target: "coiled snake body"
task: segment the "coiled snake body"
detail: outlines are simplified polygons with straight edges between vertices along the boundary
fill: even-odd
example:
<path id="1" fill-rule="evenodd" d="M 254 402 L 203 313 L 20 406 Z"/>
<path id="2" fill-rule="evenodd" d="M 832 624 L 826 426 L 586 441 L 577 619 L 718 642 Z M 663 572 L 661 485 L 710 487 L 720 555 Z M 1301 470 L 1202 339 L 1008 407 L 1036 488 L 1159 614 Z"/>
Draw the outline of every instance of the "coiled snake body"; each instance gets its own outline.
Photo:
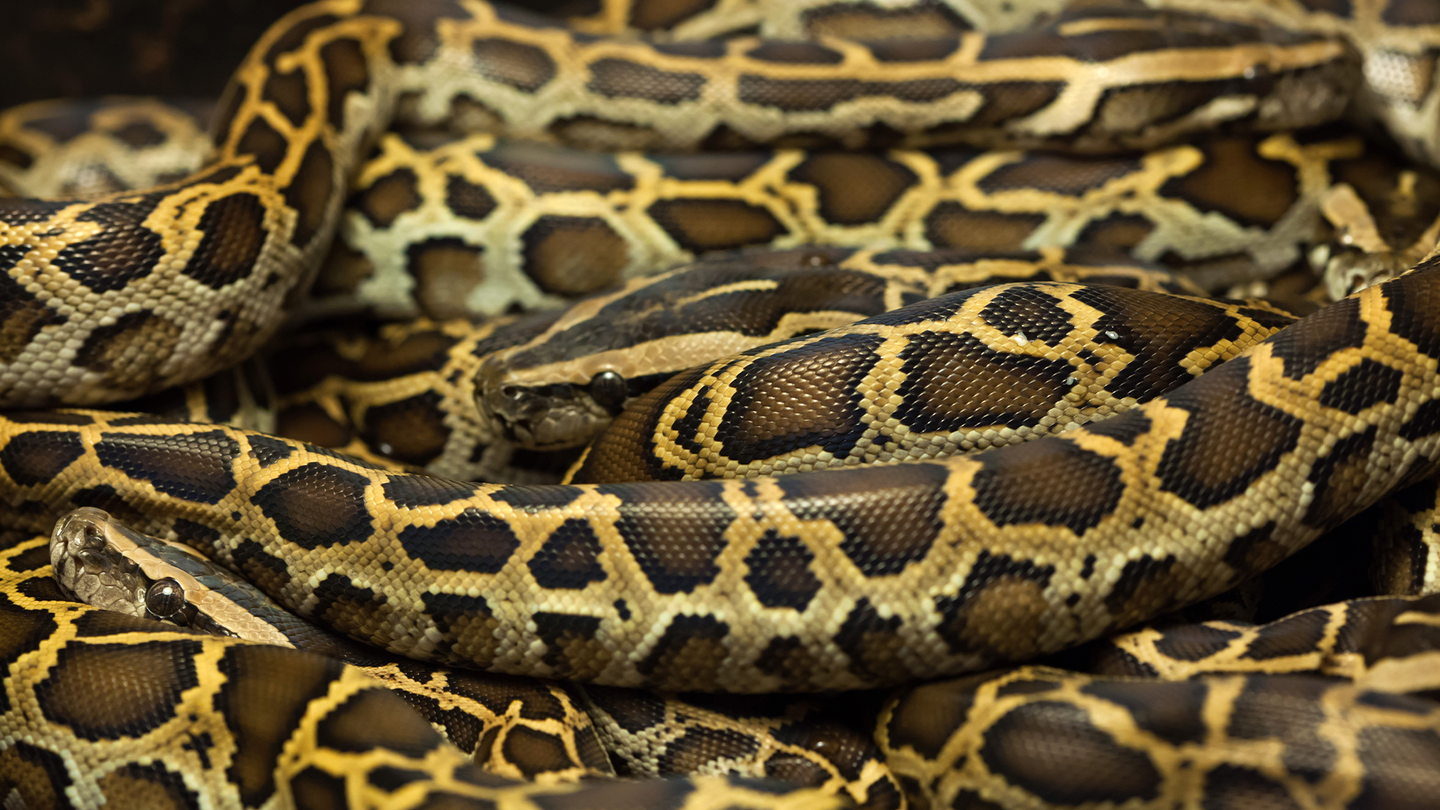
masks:
<path id="1" fill-rule="evenodd" d="M 1439 269 L 1430 257 L 1413 270 L 1310 315 L 1183 386 L 1117 416 L 1058 435 L 943 461 L 817 472 L 772 479 L 526 487 L 463 483 L 400 472 L 302 443 L 244 430 L 88 410 L 13 411 L 0 415 L 0 521 L 13 530 L 40 533 L 75 506 L 102 506 L 142 531 L 180 538 L 242 574 L 286 606 L 349 635 L 414 658 L 504 672 L 672 690 L 817 691 L 908 683 L 1053 652 L 1207 597 L 1269 567 L 1390 491 L 1440 470 Z M 216 154 L 197 174 L 160 189 L 77 201 L 1 200 L 0 403 L 13 408 L 108 402 L 201 377 L 245 358 L 276 329 L 285 299 L 302 294 L 327 250 L 360 155 L 392 121 L 431 125 L 456 112 L 499 123 L 508 134 L 592 145 L 680 148 L 800 141 L 1142 149 L 1208 127 L 1236 124 L 1270 131 L 1336 118 L 1357 79 L 1355 50 L 1339 38 L 1164 10 L 1075 11 L 1034 32 L 965 35 L 918 44 L 784 43 L 745 38 L 689 46 L 595 39 L 481 2 L 324 0 L 297 10 L 268 31 L 237 72 L 216 116 Z M 352 672 L 317 659 L 150 628 L 82 609 L 38 607 L 48 594 L 17 585 L 4 599 L 17 628 L 5 719 L 15 795 L 40 807 L 77 784 L 77 803 L 167 789 L 177 805 L 228 780 L 244 803 L 341 801 L 387 807 L 512 798 L 561 807 L 574 788 L 516 787 L 479 774 L 417 719 L 386 744 L 371 743 L 394 701 Z M 824 803 L 804 792 L 778 797 L 742 783 L 700 782 L 643 786 L 660 802 Z M 1053 299 L 1022 299 L 993 316 L 1030 340 L 1064 319 Z M 89 708 L 73 694 L 122 664 L 125 700 Z M 880 316 L 878 324 L 917 331 L 963 296 Z M 38 717 L 69 727 L 38 742 L 13 742 Z M 185 761 L 175 770 L 135 752 L 153 743 Z M 603 787 L 583 802 L 634 802 L 643 794 Z M 292 675 L 288 684 L 262 686 L 253 674 L 271 664 Z M 84 751 L 95 778 L 62 762 L 70 750 Z M 234 711 L 259 700 L 277 708 L 257 720 Z M 213 728 L 196 731 L 203 703 Z"/>

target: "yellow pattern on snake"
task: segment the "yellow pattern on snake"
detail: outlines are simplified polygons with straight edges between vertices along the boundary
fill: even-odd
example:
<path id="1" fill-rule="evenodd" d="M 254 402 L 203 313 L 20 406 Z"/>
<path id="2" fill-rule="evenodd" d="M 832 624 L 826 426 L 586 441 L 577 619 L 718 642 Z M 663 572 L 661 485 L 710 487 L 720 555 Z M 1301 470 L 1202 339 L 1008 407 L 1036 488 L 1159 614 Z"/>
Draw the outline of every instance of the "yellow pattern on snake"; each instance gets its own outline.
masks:
<path id="1" fill-rule="evenodd" d="M 1301 320 L 1195 380 L 1122 415 L 1055 436 L 944 461 L 743 481 L 532 487 L 465 484 L 399 472 L 258 432 L 95 411 L 10 412 L 0 417 L 0 517 L 8 528 L 39 533 L 74 506 L 101 505 L 144 531 L 182 539 L 242 573 L 292 610 L 394 652 L 438 662 L 615 685 L 723 691 L 826 690 L 913 682 L 1052 652 L 1206 597 L 1266 568 L 1391 490 L 1434 475 L 1440 465 L 1440 331 L 1433 325 L 1440 268 L 1435 259 Z M 325 0 L 294 12 L 268 32 L 238 71 L 215 122 L 217 152 L 197 174 L 160 189 L 72 201 L 0 200 L 0 405 L 99 404 L 198 378 L 244 359 L 276 329 L 284 301 L 302 295 L 327 250 L 360 157 L 390 123 L 482 122 L 515 136 L 601 147 L 676 148 L 770 144 L 1045 146 L 1092 152 L 1151 147 L 1218 125 L 1283 130 L 1336 118 L 1358 79 L 1354 49 L 1341 38 L 1167 11 L 1077 9 L 1034 31 L 907 43 L 738 39 L 669 45 L 592 38 L 477 0 Z M 2 593 L 14 620 L 5 693 L 7 786 L 24 806 L 87 805 L 147 791 L 174 803 L 483 807 L 487 801 L 546 806 L 822 806 L 830 798 L 717 780 L 577 788 L 518 785 L 479 773 L 414 714 L 383 728 L 401 703 L 351 670 L 315 657 L 158 630 L 66 604 L 20 574 Z M 1367 692 L 1325 689 L 1323 701 L 1363 706 Z M 1367 724 L 1343 727 L 1347 755 L 1363 747 Z M 1067 681 L 1055 702 L 1091 709 Z M 94 682 L 109 684 L 116 701 L 89 699 Z M 1410 730 L 1434 736 L 1422 705 Z M 5 553 L 13 561 L 38 549 L 32 540 Z M 1347 802 L 1354 789 L 1319 787 Z"/>

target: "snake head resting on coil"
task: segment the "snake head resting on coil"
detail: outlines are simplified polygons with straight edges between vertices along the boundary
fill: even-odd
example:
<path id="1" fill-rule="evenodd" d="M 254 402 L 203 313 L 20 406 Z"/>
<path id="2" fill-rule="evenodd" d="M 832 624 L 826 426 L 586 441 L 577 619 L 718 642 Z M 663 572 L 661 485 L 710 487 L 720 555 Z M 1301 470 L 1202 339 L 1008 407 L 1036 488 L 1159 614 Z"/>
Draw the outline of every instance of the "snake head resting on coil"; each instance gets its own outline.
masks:
<path id="1" fill-rule="evenodd" d="M 137 617 L 161 620 L 213 635 L 236 636 L 283 646 L 296 646 L 264 618 L 264 597 L 236 587 L 237 580 L 193 551 L 129 529 L 102 510 L 85 506 L 61 517 L 52 531 L 50 554 L 57 584 L 70 596 L 89 605 Z"/>
<path id="2" fill-rule="evenodd" d="M 508 439 L 526 447 L 548 450 L 555 450 L 583 445 L 604 429 L 621 410 L 629 396 L 626 381 L 615 369 L 601 369 L 585 381 L 541 382 L 530 384 L 501 358 L 495 357 L 482 365 L 476 387 L 481 410 L 490 423 L 500 429 Z"/>
<path id="3" fill-rule="evenodd" d="M 642 396 L 677 373 L 699 364 L 799 335 L 842 326 L 899 306 L 912 291 L 908 280 L 890 284 L 875 275 L 848 273 L 833 265 L 844 256 L 832 250 L 808 249 L 749 256 L 742 254 L 711 257 L 677 270 L 635 280 L 613 291 L 578 302 L 535 337 L 487 356 L 474 381 L 478 410 L 496 432 L 530 449 L 553 450 L 583 446 L 604 430 L 631 399 Z"/>
<path id="4" fill-rule="evenodd" d="M 1440 176 L 1429 170 L 1403 170 L 1396 175 L 1376 173 L 1379 178 L 1395 176 L 1394 185 L 1357 180 L 1360 189 L 1348 182 L 1335 183 L 1321 198 L 1321 213 L 1334 229 L 1333 237 L 1312 251 L 1311 264 L 1321 273 L 1326 292 L 1335 300 L 1395 277 L 1409 270 L 1430 252 L 1440 235 Z"/>

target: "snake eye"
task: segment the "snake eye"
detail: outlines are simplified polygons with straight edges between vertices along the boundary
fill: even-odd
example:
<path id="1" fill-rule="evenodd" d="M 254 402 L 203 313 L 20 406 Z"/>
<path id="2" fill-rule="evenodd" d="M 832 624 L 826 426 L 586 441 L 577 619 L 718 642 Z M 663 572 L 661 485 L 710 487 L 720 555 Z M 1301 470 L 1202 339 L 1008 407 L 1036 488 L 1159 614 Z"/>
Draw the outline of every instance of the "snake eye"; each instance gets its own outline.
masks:
<path id="1" fill-rule="evenodd" d="M 606 370 L 594 376 L 589 385 L 588 390 L 593 400 L 599 405 L 614 414 L 618 414 L 623 406 L 628 393 L 626 383 L 623 377 L 613 370 Z"/>
<path id="2" fill-rule="evenodd" d="M 152 614 L 162 619 L 172 616 L 185 606 L 185 595 L 183 589 L 177 581 L 171 578 L 166 578 L 157 581 L 150 586 L 145 595 L 145 602 L 147 610 Z"/>

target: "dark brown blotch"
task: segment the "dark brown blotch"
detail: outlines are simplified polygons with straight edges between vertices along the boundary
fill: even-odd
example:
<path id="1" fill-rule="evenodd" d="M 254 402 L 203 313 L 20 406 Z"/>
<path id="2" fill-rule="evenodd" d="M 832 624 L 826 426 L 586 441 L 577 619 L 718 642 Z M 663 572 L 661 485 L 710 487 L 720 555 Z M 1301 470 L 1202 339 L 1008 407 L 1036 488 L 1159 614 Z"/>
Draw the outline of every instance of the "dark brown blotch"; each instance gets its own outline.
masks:
<path id="1" fill-rule="evenodd" d="M 1276 540 L 1274 536 L 1277 525 L 1273 520 L 1259 527 L 1253 528 L 1232 540 L 1225 552 L 1224 561 L 1236 572 L 1234 580 L 1239 581 L 1261 571 L 1268 570 L 1286 557 L 1289 551 L 1284 544 Z"/>
<path id="2" fill-rule="evenodd" d="M 265 83 L 261 92 L 262 99 L 273 104 L 295 128 L 299 129 L 312 110 L 309 98 L 309 87 L 304 71 L 298 69 L 288 73 L 282 73 L 277 70 L 272 70 L 270 77 Z"/>
<path id="3" fill-rule="evenodd" d="M 336 131 L 344 128 L 345 99 L 349 92 L 364 93 L 370 84 L 370 70 L 361 44 L 355 40 L 341 39 L 329 42 L 320 48 L 319 55 L 324 67 L 327 102 L 327 118 Z"/>
<path id="4" fill-rule="evenodd" d="M 463 177 L 452 175 L 446 180 L 446 205 L 449 210 L 458 216 L 477 221 L 483 220 L 499 206 L 496 200 L 485 187 L 470 182 Z M 419 197 L 415 190 L 413 172 L 407 169 L 401 169 L 394 173 L 409 172 L 408 195 L 414 199 L 409 201 L 400 210 L 411 210 L 419 204 Z M 381 225 L 371 215 L 367 213 L 373 224 Z"/>
<path id="5" fill-rule="evenodd" d="M 386 228 L 392 225 L 400 214 L 417 209 L 423 201 L 418 191 L 418 179 L 412 169 L 402 167 L 373 181 L 356 195 L 354 205 L 375 228 Z"/>
<path id="6" fill-rule="evenodd" d="M 363 753 L 378 749 L 395 752 L 406 757 L 422 757 L 444 743 L 435 730 L 388 689 L 377 686 L 357 693 L 326 715 L 316 726 L 316 744 L 339 751 Z"/>
<path id="7" fill-rule="evenodd" d="M 1275 356 L 1282 358 L 1285 377 L 1298 380 L 1313 372 L 1333 354 L 1347 348 L 1359 348 L 1365 344 L 1366 324 L 1361 320 L 1359 301 L 1355 298 L 1347 298 L 1295 323 L 1277 334 L 1271 340 Z M 1403 314 L 1391 328 L 1407 338 L 1403 329 L 1397 329 L 1406 318 Z"/>
<path id="8" fill-rule="evenodd" d="M 451 518 L 436 520 L 433 526 L 417 525 L 408 527 L 399 533 L 398 540 L 410 557 L 421 561 L 432 571 L 462 571 L 487 574 L 499 573 L 521 543 L 506 520 L 472 507 Z"/>
<path id="9" fill-rule="evenodd" d="M 276 416 L 275 434 L 319 447 L 345 447 L 353 438 L 353 430 L 349 424 L 338 421 L 318 403 L 304 402 L 283 407 Z"/>
<path id="10" fill-rule="evenodd" d="M 777 109 L 786 112 L 806 112 L 827 111 L 837 105 L 871 96 L 887 96 L 914 103 L 934 102 L 965 88 L 964 84 L 954 78 L 944 77 L 894 81 L 864 81 L 856 79 L 783 79 L 743 72 L 738 78 L 737 95 L 740 103 Z"/>
<path id="11" fill-rule="evenodd" d="M 586 696 L 623 729 L 631 733 L 639 733 L 658 726 L 665 718 L 665 700 L 658 695 L 647 691 L 599 686 L 585 686 L 584 691 Z"/>
<path id="12" fill-rule="evenodd" d="M 1270 227 L 1280 220 L 1297 201 L 1300 191 L 1295 167 L 1283 161 L 1263 158 L 1256 152 L 1257 142 L 1254 138 L 1224 137 L 1203 141 L 1198 147 L 1207 157 L 1190 173 L 1167 181 L 1159 192 L 1167 197 L 1184 199 L 1202 213 L 1217 212 L 1245 226 Z M 1234 189 L 1242 185 L 1248 193 L 1237 194 Z"/>
<path id="13" fill-rule="evenodd" d="M 184 777 L 159 763 L 144 765 L 131 762 L 111 771 L 95 782 L 107 805 L 118 807 L 142 807 L 157 810 L 200 810 L 201 805 L 197 793 L 187 788 Z M 203 753 L 205 743 L 210 742 L 210 735 L 204 731 L 193 737 L 188 746 Z M 202 763 L 208 762 L 208 754 L 201 753 Z"/>
<path id="14" fill-rule="evenodd" d="M 790 64 L 837 64 L 843 61 L 843 54 L 814 42 L 798 40 L 761 40 L 760 44 L 746 52 L 747 57 L 763 61 Z"/>
<path id="15" fill-rule="evenodd" d="M 557 67 L 553 59 L 541 48 L 507 39 L 497 38 L 476 39 L 472 46 L 472 64 L 476 72 L 490 80 L 530 93 L 540 90 L 557 75 Z"/>
<path id="16" fill-rule="evenodd" d="M 986 85 L 981 91 L 985 103 L 964 123 L 967 128 L 1003 127 L 1012 120 L 1025 117 L 1039 111 L 1054 102 L 1065 88 L 1065 82 L 1019 81 L 1015 82 L 997 82 Z M 963 86 L 957 85 L 953 90 L 959 90 Z M 939 89 L 944 89 L 949 85 L 941 85 Z"/>
<path id="17" fill-rule="evenodd" d="M 1333 743 L 1320 734 L 1330 719 L 1323 693 L 1334 685 L 1332 680 L 1306 677 L 1247 676 L 1239 695 L 1234 699 L 1224 733 L 1239 740 L 1278 740 L 1281 744 L 1281 761 L 1291 773 L 1313 783 L 1333 772 L 1338 753 Z M 1283 723 L 1273 722 L 1278 713 L 1287 718 Z"/>
<path id="18" fill-rule="evenodd" d="M 816 557 L 799 537 L 780 536 L 775 529 L 768 529 L 744 560 L 748 571 L 744 579 L 758 601 L 767 607 L 776 608 L 782 607 L 803 612 L 821 588 L 821 583 L 809 567 Z"/>
<path id="19" fill-rule="evenodd" d="M 902 690 L 890 709 L 885 725 L 890 749 L 895 750 L 912 749 L 926 760 L 934 760 L 939 757 L 956 732 L 967 724 L 973 707 L 977 687 L 994 676 L 987 674 L 934 682 Z"/>
<path id="20" fill-rule="evenodd" d="M 1085 684 L 1080 691 L 1103 699 L 1123 707 L 1139 728 L 1175 746 L 1188 744 L 1203 745 L 1211 729 L 1204 714 L 1208 689 L 1204 681 L 1139 683 L 1101 679 Z"/>
<path id="21" fill-rule="evenodd" d="M 992 450 L 976 456 L 982 467 L 972 478 L 976 506 L 996 527 L 1037 523 L 1049 526 L 1063 526 L 1079 537 L 1097 525 L 1118 506 L 1125 490 L 1120 470 L 1112 460 L 1060 438 L 1050 438 Z"/>
<path id="22" fill-rule="evenodd" d="M 233 490 L 236 486 L 232 465 L 241 452 L 238 442 L 221 429 L 199 433 L 163 435 L 104 433 L 94 447 L 96 455 L 102 465 L 118 470 L 133 480 L 148 481 L 157 491 L 173 497 L 197 503 L 216 504 Z"/>
<path id="23" fill-rule="evenodd" d="M 580 295 L 618 283 L 630 258 L 629 244 L 601 218 L 545 215 L 536 219 L 521 236 L 524 272 L 545 291 L 565 295 Z"/>
<path id="24" fill-rule="evenodd" d="M 284 160 L 288 150 L 288 140 L 263 118 L 257 116 L 252 118 L 236 145 L 236 154 L 241 157 L 250 156 L 254 158 L 256 164 L 265 174 L 272 175 Z"/>
<path id="25" fill-rule="evenodd" d="M 736 393 L 716 431 L 715 440 L 725 457 L 747 464 L 816 446 L 840 459 L 848 457 L 869 426 L 861 421 L 859 384 L 873 369 L 881 339 L 872 335 L 849 335 L 803 343 L 788 350 L 752 359 L 734 378 Z M 693 436 L 700 425 L 676 425 L 682 436 Z M 703 418 L 702 406 L 692 404 L 687 420 Z"/>
<path id="26" fill-rule="evenodd" d="M 127 393 L 138 394 L 152 390 L 162 369 L 157 359 L 170 357 L 180 342 L 181 331 L 180 325 L 148 309 L 123 314 L 112 325 L 96 327 L 86 338 L 76 353 L 74 362 L 80 366 L 102 374 L 107 386 Z"/>
<path id="27" fill-rule="evenodd" d="M 541 588 L 567 590 L 583 589 L 592 582 L 602 581 L 608 576 L 600 563 L 601 543 L 585 518 L 570 518 L 552 531 L 527 565 Z"/>
<path id="28" fill-rule="evenodd" d="M 472 291 L 485 280 L 485 248 L 472 245 L 457 237 L 436 237 L 411 243 L 406 248 L 406 269 L 415 281 L 412 294 L 424 314 L 435 319 L 461 318 L 471 314 L 467 301 Z"/>
<path id="29" fill-rule="evenodd" d="M 1440 783 L 1434 764 L 1440 760 L 1440 735 L 1432 728 L 1402 728 L 1377 725 L 1357 732 L 1357 747 L 1361 766 L 1366 776 L 1361 793 L 1350 806 L 1367 810 L 1390 808 L 1398 810 L 1421 810 L 1433 805 Z M 1433 712 L 1434 702 L 1396 695 L 1396 700 L 1407 700 L 1412 704 L 1406 708 L 1415 713 Z"/>
<path id="30" fill-rule="evenodd" d="M 501 744 L 501 752 L 504 760 L 518 768 L 524 778 L 533 778 L 537 774 L 560 771 L 575 767 L 576 762 L 569 755 L 564 742 L 560 737 L 525 726 L 514 726 L 507 731 Z"/>
<path id="31" fill-rule="evenodd" d="M 1065 702 L 1038 701 L 1019 705 L 1002 716 L 983 735 L 980 754 L 990 771 L 1013 784 L 1025 785 L 1028 792 L 1044 801 L 1060 805 L 1111 802 L 1144 801 L 1157 799 L 1162 777 L 1146 752 L 1123 746 L 1102 729 L 1096 727 L 1083 709 Z M 1048 750 L 1048 757 L 1035 757 L 1035 750 Z M 1066 740 L 1063 746 L 1054 745 L 1055 740 Z"/>
<path id="32" fill-rule="evenodd" d="M 585 89 L 607 98 L 635 98 L 662 105 L 674 105 L 699 99 L 707 80 L 703 74 L 688 72 L 672 72 L 617 58 L 598 59 L 590 65 L 591 77 Z"/>
<path id="33" fill-rule="evenodd" d="M 446 425 L 441 393 L 429 391 L 411 397 L 371 407 L 364 412 L 359 433 L 369 447 L 384 456 L 409 464 L 423 466 L 436 458 L 443 452 L 452 430 Z"/>
<path id="34" fill-rule="evenodd" d="M 1038 341 L 1054 346 L 1061 343 L 1075 328 L 1072 315 L 1059 306 L 1059 300 L 1042 287 L 1017 286 L 1008 288 L 998 294 L 981 312 L 981 318 L 989 325 L 1005 335 L 1023 335 L 1027 340 Z"/>
<path id="35" fill-rule="evenodd" d="M 47 678 L 34 688 L 37 704 L 47 721 L 67 728 L 79 737 L 92 741 L 118 740 L 140 736 L 172 719 L 185 691 L 199 685 L 194 659 L 203 649 L 198 641 L 150 641 L 130 644 L 99 644 L 69 645 L 60 650 Z M 97 694 L 106 695 L 104 700 L 94 699 Z"/>
<path id="36" fill-rule="evenodd" d="M 857 568 L 867 578 L 899 574 L 910 564 L 925 559 L 943 527 L 940 515 L 946 499 L 946 469 L 936 465 L 897 465 L 880 468 L 836 471 L 778 478 L 776 483 L 784 493 L 786 506 L 801 521 L 829 520 L 844 536 L 840 548 Z"/>
<path id="37" fill-rule="evenodd" d="M 733 761 L 744 762 L 754 757 L 761 745 L 755 735 L 748 735 L 726 728 L 713 728 L 702 726 L 692 726 L 681 735 L 667 744 L 657 763 L 661 775 L 698 773 L 702 767 L 716 761 Z"/>
<path id="38" fill-rule="evenodd" d="M 1025 241 L 1047 218 L 1045 214 L 991 212 L 970 210 L 958 202 L 944 201 L 934 205 L 924 218 L 925 234 L 928 241 L 936 248 L 961 248 L 977 250 L 1018 250 Z"/>
<path id="39" fill-rule="evenodd" d="M 560 149 L 526 141 L 502 140 L 488 150 L 477 154 L 485 163 L 523 181 L 530 189 L 538 194 L 566 191 L 591 191 L 602 195 L 608 192 L 634 190 L 636 179 L 620 167 L 614 155 L 570 149 Z"/>
<path id="40" fill-rule="evenodd" d="M 650 205 L 647 213 L 683 248 L 698 254 L 710 251 L 765 245 L 788 233 L 785 226 L 765 208 L 738 199 L 660 199 Z"/>
<path id="41" fill-rule="evenodd" d="M 1157 616 L 1171 608 L 1178 607 L 1177 596 L 1193 576 L 1187 567 L 1181 564 L 1173 554 L 1160 557 L 1142 555 L 1126 562 L 1114 584 L 1103 601 L 1112 618 L 1112 626 L 1123 627 Z"/>
<path id="42" fill-rule="evenodd" d="M 1189 624 L 1167 629 L 1155 643 L 1156 650 L 1163 655 L 1182 661 L 1193 662 L 1200 661 L 1229 648 L 1234 640 L 1240 637 L 1241 632 L 1200 624 Z"/>
<path id="43" fill-rule="evenodd" d="M 1156 469 L 1163 490 L 1174 493 L 1200 509 L 1207 509 L 1243 493 L 1249 486 L 1279 463 L 1299 442 L 1301 421 L 1248 396 L 1250 361 L 1242 356 L 1209 371 L 1204 377 L 1180 387 L 1165 397 L 1169 405 L 1189 412 L 1183 433 L 1168 442 Z M 1310 316 L 1276 336 L 1277 341 L 1317 316 Z"/>
<path id="44" fill-rule="evenodd" d="M 620 499 L 617 529 L 634 559 L 657 592 L 664 594 L 689 593 L 699 586 L 710 583 L 720 571 L 715 559 L 729 545 L 724 535 L 736 515 L 720 496 L 724 488 L 718 483 L 696 482 L 683 489 L 669 488 L 652 485 L 603 485 L 598 488 L 601 495 L 614 495 Z"/>
<path id="45" fill-rule="evenodd" d="M 0 789 L 8 796 L 18 797 L 21 810 L 71 807 L 69 790 L 72 784 L 69 766 L 61 755 L 27 743 L 19 738 L 10 741 L 5 749 L 0 752 L 0 773 L 5 774 L 0 780 Z"/>
<path id="46" fill-rule="evenodd" d="M 589 681 L 599 677 L 610 663 L 614 653 L 604 638 L 599 636 L 600 617 L 544 612 L 533 613 L 537 634 L 547 647 L 543 659 L 555 677 L 575 681 Z"/>
<path id="47" fill-rule="evenodd" d="M 41 642 L 57 629 L 56 621 L 47 610 L 24 609 L 16 605 L 7 597 L 0 595 L 0 666 L 6 670 L 22 656 L 38 648 Z M 12 706 L 9 691 L 0 691 L 0 711 L 8 712 Z M 105 611 L 95 611 L 86 615 L 115 615 Z"/>
<path id="48" fill-rule="evenodd" d="M 673 618 L 664 633 L 637 667 L 638 671 L 646 677 L 646 687 L 659 690 L 681 690 L 713 691 L 717 688 L 721 669 L 729 656 L 725 642 L 730 630 L 729 625 L 711 616 L 679 615 Z"/>
<path id="49" fill-rule="evenodd" d="M 1258 629 L 1254 638 L 1245 648 L 1242 658 L 1251 660 L 1262 661 L 1291 656 L 1301 656 L 1315 653 L 1325 636 L 1328 623 L 1328 611 L 1316 609 L 1296 613 L 1265 625 Z"/>
<path id="50" fill-rule="evenodd" d="M 317 139 L 308 146 L 294 175 L 284 190 L 285 201 L 296 213 L 296 219 L 290 242 L 302 250 L 320 233 L 329 213 L 335 188 L 334 163 L 330 151 Z"/>
<path id="51" fill-rule="evenodd" d="M 15 484 L 22 486 L 49 484 L 65 469 L 85 452 L 80 434 L 57 431 L 29 431 L 14 435 L 0 452 L 0 465 Z"/>
<path id="52" fill-rule="evenodd" d="M 952 653 L 963 655 L 980 654 L 995 660 L 1026 660 L 1039 652 L 1036 642 L 1043 632 L 1045 615 L 1049 608 L 1045 592 L 1055 572 L 1054 565 L 1038 565 L 1029 560 L 981 550 L 971 567 L 958 593 L 954 597 L 944 596 L 935 598 L 935 608 L 941 619 L 936 630 Z"/>
<path id="53" fill-rule="evenodd" d="M 1404 379 L 1404 372 L 1380 362 L 1369 358 L 1362 358 L 1358 363 L 1340 374 L 1332 381 L 1326 384 L 1320 393 L 1320 405 L 1340 410 L 1353 415 L 1377 404 L 1395 404 Z"/>
<path id="54" fill-rule="evenodd" d="M 423 475 L 393 475 L 387 480 L 382 489 L 387 499 L 399 507 L 411 509 L 427 506 L 439 506 L 474 496 L 475 488 L 471 485 Z"/>
<path id="55" fill-rule="evenodd" d="M 199 244 L 182 271 L 187 276 L 215 290 L 250 278 L 263 250 L 268 234 L 265 228 L 266 211 L 259 197 L 251 193 L 230 194 L 208 204 L 201 216 L 198 228 L 202 235 Z"/>
<path id="56" fill-rule="evenodd" d="M 1358 500 L 1372 483 L 1375 474 L 1373 459 L 1378 426 L 1370 425 L 1363 432 L 1344 437 L 1335 442 L 1326 454 L 1316 460 L 1307 477 L 1307 481 L 1314 485 L 1313 494 L 1303 519 L 1306 524 L 1327 529 L 1337 525 L 1369 504 Z"/>
<path id="57" fill-rule="evenodd" d="M 13 363 L 46 326 L 63 323 L 65 318 L 44 304 L 34 295 L 5 272 L 29 251 L 23 246 L 5 245 L 0 247 L 0 363 Z"/>
<path id="58" fill-rule="evenodd" d="M 324 463 L 313 462 L 282 474 L 261 488 L 253 497 L 254 502 L 275 525 L 281 537 L 307 549 L 344 545 L 370 536 L 372 522 L 365 503 L 364 493 L 369 480 L 362 475 Z"/>
<path id="59" fill-rule="evenodd" d="M 345 810 L 349 803 L 346 791 L 346 779 L 326 772 L 311 764 L 289 778 L 287 786 L 289 794 L 296 807 L 312 808 L 316 810 Z M 393 791 L 402 787 L 393 780 L 393 776 L 398 769 L 382 766 L 369 774 L 372 784 L 379 779 L 377 773 L 392 777 L 385 785 Z"/>
<path id="60" fill-rule="evenodd" d="M 878 685 L 894 683 L 904 680 L 910 675 L 901 658 L 905 643 L 900 633 L 903 623 L 899 616 L 882 617 L 867 598 L 859 598 L 834 637 L 834 642 L 849 658 L 848 670 L 862 681 Z"/>
<path id="61" fill-rule="evenodd" d="M 829 222 L 844 225 L 856 225 L 880 221 L 885 215 L 917 181 L 916 175 L 908 167 L 880 155 L 849 152 L 821 152 L 811 156 L 791 170 L 789 176 L 793 181 L 811 184 L 816 188 L 820 213 Z"/>
<path id="62" fill-rule="evenodd" d="M 107 292 L 122 289 L 132 281 L 148 276 L 166 252 L 161 235 L 143 224 L 160 199 L 154 195 L 134 201 L 97 204 L 76 218 L 81 221 L 97 223 L 101 228 L 95 236 L 62 248 L 52 261 L 55 267 L 94 292 Z"/>
<path id="63" fill-rule="evenodd" d="M 1112 181 L 1129 176 L 1142 169 L 1143 165 L 1139 157 L 1087 157 L 1082 159 L 1066 155 L 1042 152 L 1028 153 L 1021 159 L 1001 165 L 978 180 L 976 186 L 988 194 L 1011 191 L 1026 191 L 1035 189 L 1077 198 Z"/>

